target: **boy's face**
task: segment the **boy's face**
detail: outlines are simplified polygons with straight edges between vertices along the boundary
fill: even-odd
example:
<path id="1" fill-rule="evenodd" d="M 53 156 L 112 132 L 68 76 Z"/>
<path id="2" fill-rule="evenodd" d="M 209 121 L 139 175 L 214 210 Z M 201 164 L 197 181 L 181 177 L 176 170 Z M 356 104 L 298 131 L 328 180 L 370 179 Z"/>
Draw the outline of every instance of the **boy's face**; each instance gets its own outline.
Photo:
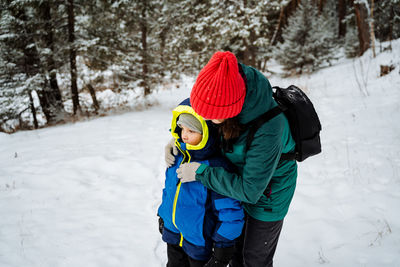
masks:
<path id="1" fill-rule="evenodd" d="M 200 143 L 202 139 L 202 134 L 201 134 L 197 132 L 193 131 L 187 127 L 183 125 L 181 126 L 182 132 L 181 130 L 181 135 L 183 142 L 192 145 L 196 145 Z"/>

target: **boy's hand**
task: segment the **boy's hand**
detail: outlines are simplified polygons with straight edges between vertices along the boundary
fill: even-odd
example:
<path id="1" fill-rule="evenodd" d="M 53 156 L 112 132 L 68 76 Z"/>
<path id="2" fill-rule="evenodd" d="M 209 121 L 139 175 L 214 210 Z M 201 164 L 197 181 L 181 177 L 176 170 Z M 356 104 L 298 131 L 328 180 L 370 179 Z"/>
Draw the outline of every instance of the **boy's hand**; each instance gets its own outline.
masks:
<path id="1" fill-rule="evenodd" d="M 230 263 L 228 262 L 221 262 L 218 260 L 213 256 L 204 266 L 205 267 L 225 267 Z"/>
<path id="2" fill-rule="evenodd" d="M 159 226 L 159 231 L 161 235 L 163 234 L 164 224 L 164 222 L 162 218 L 160 216 L 158 220 Z"/>
<path id="3" fill-rule="evenodd" d="M 224 267 L 228 265 L 231 258 L 232 258 L 234 251 L 234 247 L 222 248 L 218 248 L 214 247 L 213 252 L 213 254 L 211 258 L 204 266 L 205 267 Z"/>
<path id="4" fill-rule="evenodd" d="M 192 182 L 196 180 L 195 178 L 197 169 L 199 168 L 201 164 L 196 162 L 191 162 L 193 163 L 187 163 L 183 164 L 176 170 L 178 178 L 181 180 L 182 183 L 188 182 Z"/>
<path id="5" fill-rule="evenodd" d="M 175 138 L 172 138 L 165 147 L 165 160 L 167 167 L 171 167 L 175 162 L 175 156 L 179 155 L 178 154 L 178 150 L 175 144 Z"/>

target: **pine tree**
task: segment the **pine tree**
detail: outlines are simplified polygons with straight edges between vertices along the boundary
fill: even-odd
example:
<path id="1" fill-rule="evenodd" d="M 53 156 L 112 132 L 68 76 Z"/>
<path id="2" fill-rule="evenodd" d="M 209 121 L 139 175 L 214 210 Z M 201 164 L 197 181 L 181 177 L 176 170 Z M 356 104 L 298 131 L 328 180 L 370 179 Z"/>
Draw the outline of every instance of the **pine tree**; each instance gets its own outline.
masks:
<path id="1" fill-rule="evenodd" d="M 89 43 L 86 49 L 87 53 L 82 54 L 89 67 L 94 70 L 98 69 L 102 70 L 111 69 L 115 74 L 118 80 L 118 86 L 117 91 L 124 89 L 133 89 L 138 85 L 142 87 L 144 95 L 148 95 L 155 83 L 160 77 L 157 57 L 158 45 L 156 33 L 155 29 L 157 24 L 159 5 L 158 1 L 137 1 L 133 2 L 121 0 L 115 1 L 104 0 L 98 1 L 96 5 L 88 8 L 92 17 L 88 19 L 90 24 L 81 26 L 85 29 Z M 102 16 L 108 24 L 98 20 L 97 16 Z"/>
<path id="2" fill-rule="evenodd" d="M 268 10 L 272 2 L 263 0 L 265 1 L 242 1 L 241 4 L 236 5 L 234 9 L 228 15 L 228 22 L 233 22 L 234 27 L 224 26 L 228 29 L 229 45 L 234 53 L 237 54 L 238 58 L 246 64 L 260 68 L 261 64 L 264 60 L 264 53 L 269 46 L 269 40 L 268 36 L 270 35 L 268 26 L 269 22 L 267 18 Z"/>
<path id="3" fill-rule="evenodd" d="M 339 38 L 343 38 L 346 34 L 346 26 L 345 19 L 347 7 L 346 2 L 346 0 L 338 0 L 338 10 L 337 8 L 338 16 L 338 36 Z"/>
<path id="4" fill-rule="evenodd" d="M 375 1 L 375 12 L 374 16 L 375 24 L 375 31 L 377 39 L 381 41 L 386 41 L 395 39 L 400 38 L 400 0 L 392 0 L 386 1 L 383 0 L 379 1 Z"/>
<path id="5" fill-rule="evenodd" d="M 31 125 L 33 121 L 25 114 L 30 112 L 34 122 L 37 113 L 32 104 L 34 98 L 38 98 L 40 106 L 36 107 L 44 114 L 46 123 L 52 123 L 63 119 L 65 115 L 60 89 L 56 78 L 62 65 L 65 60 L 60 52 L 60 44 L 65 43 L 58 41 L 56 31 L 57 27 L 62 27 L 59 19 L 53 19 L 58 17 L 56 6 L 60 3 L 54 1 L 30 0 L 16 0 L 14 1 L 2 1 L 2 19 L 4 19 L 1 24 L 2 37 L 1 41 L 4 48 L 0 56 L 8 64 L 15 64 L 15 68 L 2 68 L 2 74 L 6 79 L 8 85 L 7 89 L 18 88 L 14 93 L 13 102 L 15 106 L 19 105 L 17 96 L 21 96 L 24 104 L 24 112 L 14 112 L 14 116 L 20 117 L 19 124 Z M 9 112 L 8 118 L 12 119 Z M 24 115 L 24 118 L 18 115 L 19 114 Z M 10 81 L 14 81 L 11 86 Z M 25 120 L 30 120 L 30 122 L 25 122 Z M 6 90 L 3 86 L 2 90 Z"/>
<path id="6" fill-rule="evenodd" d="M 20 128 L 25 127 L 26 122 L 29 125 L 22 117 L 23 113 L 29 112 L 33 100 L 31 96 L 32 92 L 42 90 L 45 84 L 45 77 L 42 72 L 37 46 L 34 39 L 35 35 L 34 10 L 24 1 L 12 1 L 5 3 L 1 3 L 2 7 L 0 25 L 0 45 L 2 53 L 0 55 L 1 59 L 0 70 L 0 127 L 13 131 L 18 123 Z"/>
<path id="7" fill-rule="evenodd" d="M 97 99 L 96 92 L 105 88 L 110 89 L 118 93 L 128 87 L 125 83 L 120 81 L 130 80 L 123 72 L 123 68 L 121 63 L 129 50 L 129 46 L 123 37 L 126 24 L 124 20 L 125 15 L 124 10 L 118 8 L 118 2 L 107 0 L 99 0 L 97 1 L 80 1 L 75 3 L 76 11 L 75 19 L 78 39 L 75 41 L 77 50 L 78 61 L 78 79 L 81 85 L 80 91 L 87 89 L 91 96 L 95 112 L 96 114 L 101 105 Z M 110 80 L 106 79 L 103 74 L 107 72 L 113 73 L 109 77 Z"/>
<path id="8" fill-rule="evenodd" d="M 77 26 L 80 30 L 80 35 L 83 41 L 79 43 L 82 45 L 79 48 L 80 53 L 88 67 L 94 70 L 98 70 L 103 71 L 107 70 L 109 66 L 119 61 L 122 57 L 123 47 L 119 38 L 120 38 L 124 23 L 121 19 L 121 12 L 117 8 L 113 6 L 112 1 L 106 0 L 100 0 L 93 3 L 92 1 L 81 3 L 83 11 L 82 14 L 77 16 Z M 121 24 L 117 25 L 119 21 Z"/>
<path id="9" fill-rule="evenodd" d="M 168 69 L 177 74 L 182 73 L 195 73 L 205 64 L 216 49 L 215 43 L 220 41 L 219 34 L 213 25 L 214 16 L 214 7 L 209 0 L 199 1 L 194 5 L 189 1 L 168 1 L 168 6 L 165 7 L 164 12 L 167 24 L 171 26 L 167 34 L 167 45 L 168 53 L 163 53 L 169 57 L 170 64 Z"/>
<path id="10" fill-rule="evenodd" d="M 233 52 L 241 62 L 256 67 L 261 67 L 261 63 L 264 62 L 269 43 L 271 32 L 270 24 L 268 20 L 268 12 L 276 7 L 280 1 L 228 1 L 224 1 L 211 0 L 207 1 L 203 1 L 189 10 L 191 17 L 188 17 L 186 26 L 187 30 L 185 35 L 190 44 L 188 47 L 190 52 L 195 52 L 196 58 L 194 64 L 200 68 L 205 65 L 213 53 L 219 50 L 228 50 Z"/>
<path id="11" fill-rule="evenodd" d="M 49 124 L 61 120 L 65 117 L 65 112 L 63 108 L 63 103 L 60 89 L 58 85 L 57 76 L 58 70 L 61 66 L 60 61 L 55 59 L 58 55 L 56 48 L 57 45 L 54 30 L 56 26 L 54 17 L 55 9 L 53 1 L 46 0 L 37 2 L 33 7 L 36 11 L 38 20 L 37 27 L 38 37 L 37 35 L 36 42 L 42 65 L 42 70 L 46 78 L 45 86 L 38 94 L 43 111 Z"/>
<path id="12" fill-rule="evenodd" d="M 69 0 L 67 1 L 68 33 L 69 57 L 70 75 L 71 87 L 71 91 L 73 107 L 73 113 L 75 116 L 78 112 L 82 112 L 80 107 L 77 81 L 78 77 L 76 62 L 77 52 L 75 41 L 75 5 L 74 0 Z"/>
<path id="13" fill-rule="evenodd" d="M 359 50 L 359 46 L 358 32 L 356 26 L 356 20 L 354 12 L 354 9 L 351 5 L 348 10 L 348 14 L 345 19 L 346 27 L 346 31 L 344 47 L 346 57 L 351 58 L 358 56 Z"/>
<path id="14" fill-rule="evenodd" d="M 315 62 L 313 64 L 312 70 L 314 70 L 320 66 L 325 62 L 331 63 L 329 62 L 334 59 L 333 53 L 335 48 L 339 45 L 338 39 L 335 37 L 338 36 L 338 29 L 336 24 L 338 15 L 336 11 L 336 0 L 327 0 L 323 8 L 321 5 L 322 12 L 313 20 L 312 21 L 312 26 L 313 32 L 310 36 L 310 40 L 309 41 L 310 45 L 313 49 L 313 53 L 315 58 Z"/>
<path id="15" fill-rule="evenodd" d="M 327 61 L 332 58 L 332 52 L 334 36 L 333 27 L 331 21 L 327 21 L 323 15 L 319 16 L 317 8 L 310 0 L 303 0 L 294 14 L 289 18 L 287 27 L 284 30 L 282 35 L 284 40 L 283 44 L 277 45 L 275 52 L 275 58 L 283 65 L 285 70 L 293 71 L 296 73 L 301 73 L 306 70 L 309 71 L 314 71 L 325 61 Z"/>

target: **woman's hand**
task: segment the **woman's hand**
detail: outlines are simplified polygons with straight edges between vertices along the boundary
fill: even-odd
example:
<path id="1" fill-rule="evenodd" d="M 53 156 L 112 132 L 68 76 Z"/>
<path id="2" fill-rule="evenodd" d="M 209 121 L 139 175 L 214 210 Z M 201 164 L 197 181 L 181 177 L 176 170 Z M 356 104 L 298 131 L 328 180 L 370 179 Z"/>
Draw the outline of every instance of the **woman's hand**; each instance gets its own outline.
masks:
<path id="1" fill-rule="evenodd" d="M 178 154 L 178 150 L 175 144 L 175 138 L 172 138 L 167 144 L 165 147 L 165 160 L 167 167 L 171 167 L 175 162 L 175 156 L 179 155 Z"/>
<path id="2" fill-rule="evenodd" d="M 195 181 L 196 180 L 195 178 L 197 169 L 199 168 L 201 164 L 196 162 L 190 162 L 192 163 L 187 163 L 183 164 L 176 170 L 178 178 L 181 180 L 182 183 L 191 182 Z"/>

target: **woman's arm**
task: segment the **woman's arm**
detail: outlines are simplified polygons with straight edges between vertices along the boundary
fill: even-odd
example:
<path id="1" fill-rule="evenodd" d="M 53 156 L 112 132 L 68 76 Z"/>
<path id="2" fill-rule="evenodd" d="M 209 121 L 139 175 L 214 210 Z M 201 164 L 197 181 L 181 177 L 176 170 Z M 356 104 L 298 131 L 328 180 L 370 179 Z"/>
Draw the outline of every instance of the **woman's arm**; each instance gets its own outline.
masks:
<path id="1" fill-rule="evenodd" d="M 271 179 L 279 161 L 282 150 L 282 140 L 283 125 L 272 125 L 277 127 L 271 127 L 271 122 L 265 124 L 258 130 L 250 147 L 245 156 L 245 164 L 243 168 L 243 173 L 241 176 L 237 174 L 228 172 L 224 169 L 219 167 L 210 167 L 206 165 L 201 165 L 196 172 L 196 179 L 207 187 L 220 194 L 245 202 L 255 204 L 262 195 Z M 283 120 L 276 118 L 272 124 L 283 122 Z"/>

